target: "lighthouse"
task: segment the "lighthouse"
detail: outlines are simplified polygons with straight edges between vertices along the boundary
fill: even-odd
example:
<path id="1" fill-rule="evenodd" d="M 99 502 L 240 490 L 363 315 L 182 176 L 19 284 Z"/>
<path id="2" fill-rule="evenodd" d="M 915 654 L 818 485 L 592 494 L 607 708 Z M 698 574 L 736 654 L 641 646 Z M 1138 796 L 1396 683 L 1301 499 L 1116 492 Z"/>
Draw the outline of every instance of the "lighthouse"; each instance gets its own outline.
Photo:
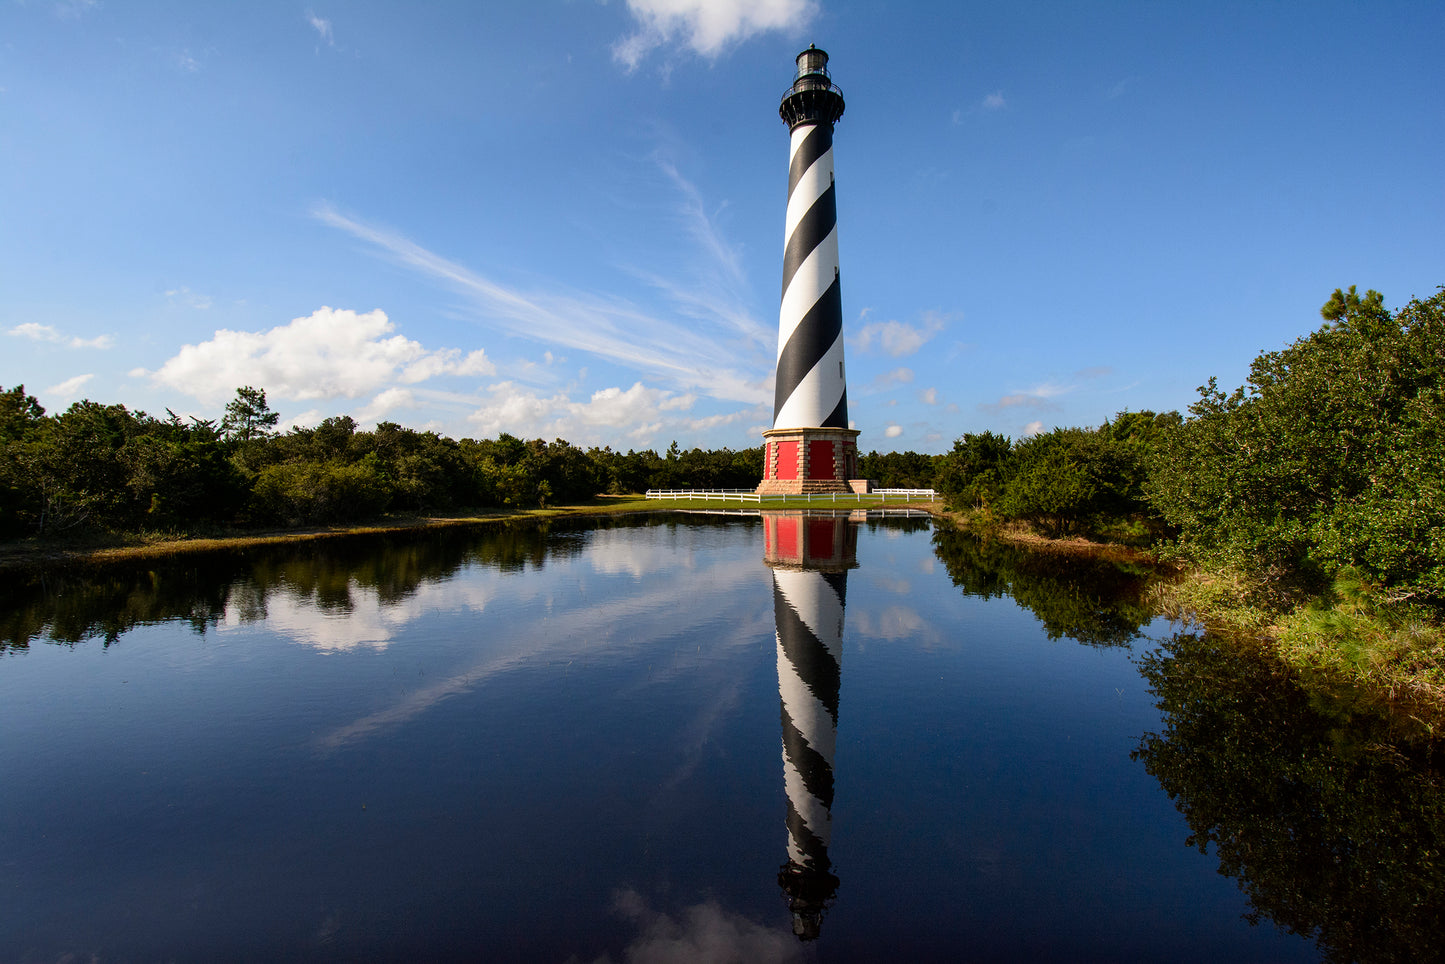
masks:
<path id="1" fill-rule="evenodd" d="M 787 804 L 787 857 L 776 878 L 787 900 L 795 936 L 804 941 L 816 939 L 839 885 L 829 856 L 834 788 L 833 765 L 837 735 L 847 571 L 856 566 L 857 527 L 846 516 L 764 512 L 765 558 L 773 577 L 784 782 Z"/>
<path id="2" fill-rule="evenodd" d="M 790 129 L 789 171 L 773 426 L 765 432 L 764 474 L 758 493 L 789 493 L 849 491 L 849 481 L 858 475 L 856 435 L 848 422 L 833 156 L 833 127 L 844 111 L 843 93 L 831 80 L 826 52 L 811 45 L 797 56 L 795 79 L 782 98 L 778 112 Z"/>

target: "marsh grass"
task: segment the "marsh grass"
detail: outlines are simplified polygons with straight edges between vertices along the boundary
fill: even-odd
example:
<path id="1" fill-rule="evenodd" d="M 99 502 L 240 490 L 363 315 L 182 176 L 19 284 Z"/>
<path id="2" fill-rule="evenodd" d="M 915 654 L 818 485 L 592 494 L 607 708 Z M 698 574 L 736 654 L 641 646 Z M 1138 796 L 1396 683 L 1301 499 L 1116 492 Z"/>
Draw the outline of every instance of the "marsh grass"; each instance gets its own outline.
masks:
<path id="1" fill-rule="evenodd" d="M 1419 604 L 1390 600 L 1381 589 L 1354 572 L 1346 572 L 1311 592 L 1299 586 L 1287 586 L 1235 570 L 1192 570 L 1152 588 L 1157 610 L 1176 621 L 1194 623 L 1234 640 L 1263 644 L 1320 699 L 1353 712 L 1380 712 L 1407 717 L 1431 737 L 1445 733 L 1445 630 L 1440 613 Z"/>

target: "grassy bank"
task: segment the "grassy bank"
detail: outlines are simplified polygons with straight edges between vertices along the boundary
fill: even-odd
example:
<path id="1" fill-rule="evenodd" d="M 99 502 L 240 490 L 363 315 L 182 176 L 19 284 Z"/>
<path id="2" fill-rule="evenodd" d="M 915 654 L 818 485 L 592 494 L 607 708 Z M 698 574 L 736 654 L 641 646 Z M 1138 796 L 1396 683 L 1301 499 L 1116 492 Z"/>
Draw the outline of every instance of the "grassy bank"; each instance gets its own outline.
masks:
<path id="1" fill-rule="evenodd" d="M 1347 712 L 1386 712 L 1433 738 L 1445 736 L 1445 631 L 1439 612 L 1408 600 L 1391 600 L 1378 588 L 1349 573 L 1338 577 L 1324 589 L 1309 593 L 1287 592 L 1261 579 L 1226 570 L 1191 569 L 1154 587 L 1158 611 L 1178 620 L 1196 622 L 1219 635 L 1268 649 L 1309 690 Z"/>
<path id="2" fill-rule="evenodd" d="M 1189 566 L 1144 547 L 1083 538 L 1051 539 L 1020 523 L 1000 523 L 984 512 L 939 511 L 934 514 L 969 532 L 1044 553 L 1148 567 L 1154 574 L 1148 590 L 1153 611 L 1182 624 L 1197 624 L 1239 646 L 1264 649 L 1278 660 L 1282 669 L 1340 714 L 1381 713 L 1397 718 L 1406 728 L 1433 738 L 1445 735 L 1445 624 L 1439 611 L 1412 601 L 1388 598 L 1384 591 L 1352 574 L 1340 576 L 1322 589 L 1286 588 L 1284 581 L 1236 571 Z"/>
<path id="3" fill-rule="evenodd" d="M 0 544 L 0 572 L 50 567 L 170 558 L 183 555 L 436 528 L 475 526 L 528 518 L 548 518 L 571 515 L 594 515 L 653 510 L 660 505 L 638 496 L 599 497 L 587 503 L 557 507 L 509 510 L 493 509 L 455 512 L 443 515 L 412 515 L 388 517 L 366 524 L 309 527 L 294 529 L 208 530 L 193 532 L 162 531 L 121 533 L 95 533 L 64 539 L 24 539 Z"/>
<path id="4" fill-rule="evenodd" d="M 465 510 L 447 514 L 390 516 L 370 523 L 285 529 L 169 531 L 93 533 L 61 539 L 23 539 L 0 544 L 0 572 L 59 566 L 100 564 L 111 561 L 162 559 L 189 554 L 437 528 L 493 524 L 509 520 L 695 509 L 758 509 L 758 504 L 739 501 L 648 500 L 641 494 L 598 497 L 586 502 L 544 508 Z M 879 508 L 885 502 L 865 500 L 860 503 L 838 504 L 838 509 Z M 928 503 L 907 504 L 888 502 L 887 508 L 929 509 Z M 767 506 L 782 509 L 809 508 L 809 504 Z M 815 503 L 810 507 L 827 510 L 831 504 Z"/>

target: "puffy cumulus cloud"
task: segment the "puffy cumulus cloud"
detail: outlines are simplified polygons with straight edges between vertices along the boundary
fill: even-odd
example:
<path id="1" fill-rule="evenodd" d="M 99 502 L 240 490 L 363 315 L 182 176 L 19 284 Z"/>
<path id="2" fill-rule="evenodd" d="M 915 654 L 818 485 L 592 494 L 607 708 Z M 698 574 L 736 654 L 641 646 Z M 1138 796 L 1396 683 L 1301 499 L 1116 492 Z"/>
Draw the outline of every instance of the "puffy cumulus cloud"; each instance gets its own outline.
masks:
<path id="1" fill-rule="evenodd" d="M 429 351 L 417 342 L 392 333 L 394 326 L 380 309 L 364 313 L 324 306 L 310 315 L 262 332 L 217 330 L 209 341 L 185 346 L 153 373 L 139 368 L 136 373 L 210 403 L 220 403 L 240 385 L 264 386 L 273 397 L 299 400 L 341 397 L 354 398 L 373 392 L 394 381 L 411 384 L 440 375 L 492 375 L 496 370 L 480 349 L 464 356 L 457 348 Z"/>
<path id="2" fill-rule="evenodd" d="M 891 439 L 900 437 L 905 430 L 898 424 L 889 424 L 884 431 L 884 436 Z"/>
<path id="3" fill-rule="evenodd" d="M 664 422 L 659 413 L 682 413 L 691 409 L 696 400 L 695 396 L 645 386 L 639 381 L 626 390 L 612 386 L 595 392 L 585 401 L 574 401 L 564 393 L 546 396 L 508 381 L 488 387 L 489 400 L 467 417 L 483 437 L 492 437 L 504 432 L 519 436 L 564 438 L 576 444 L 596 444 L 615 439 L 618 432 L 639 443 L 646 442 L 662 429 Z M 683 424 L 692 420 L 676 420 Z"/>
<path id="4" fill-rule="evenodd" d="M 31 340 L 60 344 L 70 348 L 89 348 L 106 349 L 112 347 L 114 340 L 110 335 L 103 335 L 88 339 L 64 335 L 52 326 L 30 322 L 14 326 L 6 331 L 8 335 L 27 338 Z"/>
<path id="5" fill-rule="evenodd" d="M 814 0 L 627 0 L 627 6 L 638 26 L 635 31 L 613 45 L 613 57 L 629 70 L 635 69 L 650 52 L 666 44 L 681 43 L 703 57 L 714 59 L 728 46 L 768 30 L 794 30 L 807 24 L 818 10 Z"/>
<path id="6" fill-rule="evenodd" d="M 639 893 L 630 889 L 619 892 L 614 899 L 614 913 L 638 926 L 638 934 L 624 950 L 622 959 L 630 964 L 659 964 L 682 961 L 703 964 L 744 961 L 760 964 L 784 964 L 805 959 L 803 947 L 790 931 L 779 927 L 769 927 L 727 910 L 715 901 L 709 901 L 684 908 L 677 917 L 652 909 Z M 611 961 L 610 956 L 604 955 L 596 961 Z"/>
<path id="7" fill-rule="evenodd" d="M 930 313 L 926 315 L 922 324 L 912 325 L 893 320 L 865 323 L 852 341 L 862 352 L 878 352 L 896 358 L 914 354 L 944 327 L 944 318 Z"/>
<path id="8" fill-rule="evenodd" d="M 417 401 L 414 394 L 411 390 L 399 388 L 389 388 L 379 393 L 371 401 L 356 412 L 354 419 L 362 426 L 372 425 L 382 420 L 383 416 L 395 410 L 417 408 Z"/>
<path id="9" fill-rule="evenodd" d="M 1035 435 L 1042 431 L 1044 423 L 1040 420 L 1034 420 L 1027 423 L 1022 429 L 1021 433 L 1024 437 Z"/>
<path id="10" fill-rule="evenodd" d="M 313 408 L 280 422 L 277 427 L 277 431 L 281 434 L 288 434 L 292 429 L 301 428 L 313 428 L 319 425 L 327 416 L 319 409 Z"/>
<path id="11" fill-rule="evenodd" d="M 919 398 L 921 402 L 930 406 L 938 404 L 938 395 L 936 387 L 930 387 L 919 392 Z"/>
<path id="12" fill-rule="evenodd" d="M 63 404 L 76 400 L 79 396 L 81 389 L 93 378 L 93 374 L 86 374 L 78 375 L 42 390 L 41 394 L 53 405 Z"/>

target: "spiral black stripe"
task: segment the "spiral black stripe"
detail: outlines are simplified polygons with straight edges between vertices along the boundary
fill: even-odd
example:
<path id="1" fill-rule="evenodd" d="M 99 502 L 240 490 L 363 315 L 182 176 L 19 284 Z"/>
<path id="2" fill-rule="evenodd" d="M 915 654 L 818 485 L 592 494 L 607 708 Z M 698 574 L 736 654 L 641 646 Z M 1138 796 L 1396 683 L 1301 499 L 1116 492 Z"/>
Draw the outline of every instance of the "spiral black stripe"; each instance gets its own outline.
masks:
<path id="1" fill-rule="evenodd" d="M 826 843 L 810 830 L 806 821 L 789 799 L 785 824 L 798 850 L 805 855 L 806 866 L 811 870 L 827 871 L 831 866 Z"/>
<path id="2" fill-rule="evenodd" d="M 793 156 L 790 163 L 789 176 L 788 199 L 791 200 L 794 190 L 807 170 L 832 147 L 832 125 L 818 124 L 813 126 Z"/>
<path id="3" fill-rule="evenodd" d="M 826 708 L 836 727 L 841 676 L 841 670 L 838 662 L 822 641 L 815 636 L 775 583 L 774 590 L 776 627 L 779 641 L 787 658 L 797 671 L 799 677 Z"/>
<path id="4" fill-rule="evenodd" d="M 831 185 L 821 194 L 800 220 L 789 238 L 785 249 L 782 292 L 785 296 L 794 276 L 812 251 L 827 238 L 837 225 L 835 187 Z"/>
<path id="5" fill-rule="evenodd" d="M 783 746 L 788 759 L 797 771 L 810 795 L 821 802 L 825 808 L 831 809 L 834 794 L 833 773 L 830 761 L 810 745 L 787 711 L 787 705 L 783 702 L 781 712 Z M 836 716 L 833 724 L 836 728 Z"/>
<path id="6" fill-rule="evenodd" d="M 775 414 L 781 410 L 788 399 L 807 375 L 827 353 L 842 335 L 841 306 L 841 292 L 839 279 L 835 277 L 832 283 L 795 327 L 778 359 L 775 383 Z M 841 425 L 829 420 L 826 426 L 846 428 L 846 404 Z"/>

